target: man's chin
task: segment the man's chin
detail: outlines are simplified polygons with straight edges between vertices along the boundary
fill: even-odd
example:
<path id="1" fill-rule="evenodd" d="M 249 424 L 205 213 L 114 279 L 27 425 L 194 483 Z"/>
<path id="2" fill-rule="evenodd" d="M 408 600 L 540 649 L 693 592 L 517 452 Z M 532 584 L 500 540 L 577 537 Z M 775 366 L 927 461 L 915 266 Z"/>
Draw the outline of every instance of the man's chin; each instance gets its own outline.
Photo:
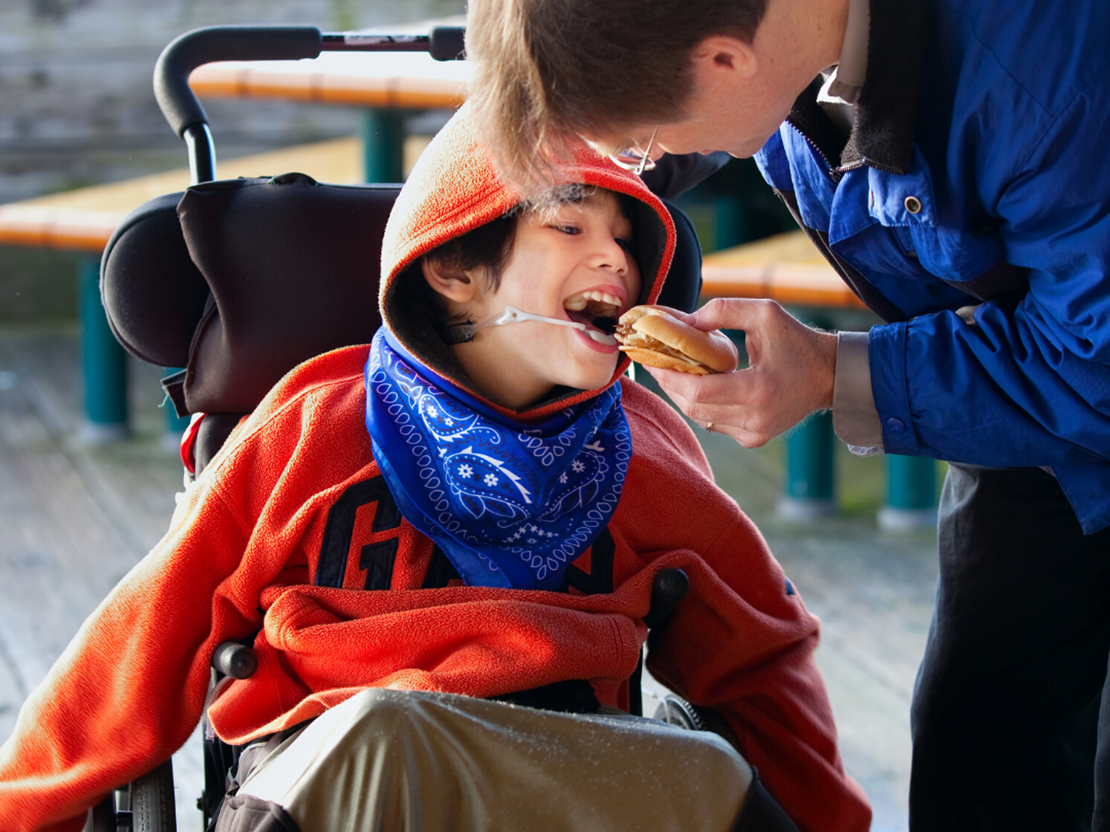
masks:
<path id="1" fill-rule="evenodd" d="M 765 145 L 777 130 L 761 140 L 756 139 L 749 142 L 740 147 L 725 151 L 733 158 L 744 159 L 750 158 L 757 154 Z"/>

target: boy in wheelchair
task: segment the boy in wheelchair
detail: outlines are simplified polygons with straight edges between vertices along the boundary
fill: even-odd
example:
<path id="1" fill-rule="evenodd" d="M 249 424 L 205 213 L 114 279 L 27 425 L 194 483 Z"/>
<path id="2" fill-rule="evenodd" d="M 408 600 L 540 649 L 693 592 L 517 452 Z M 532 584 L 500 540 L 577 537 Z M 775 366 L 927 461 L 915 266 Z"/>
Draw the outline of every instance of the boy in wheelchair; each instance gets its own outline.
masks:
<path id="1" fill-rule="evenodd" d="M 326 353 L 292 370 L 236 430 L 186 494 L 165 537 L 102 603 L 25 706 L 0 756 L 0 829 L 80 830 L 87 808 L 108 790 L 164 760 L 186 740 L 204 711 L 219 738 L 242 749 L 215 829 L 617 829 L 864 830 L 870 823 L 867 802 L 840 762 L 830 706 L 812 656 L 819 630 L 750 521 L 714 483 L 706 459 L 687 425 L 660 399 L 627 379 L 608 322 L 632 305 L 655 301 L 676 240 L 668 211 L 635 176 L 585 151 L 549 204 L 524 206 L 496 177 L 464 107 L 426 151 L 395 204 L 382 246 L 381 326 L 371 344 Z M 629 715 L 631 679 L 639 663 L 654 576 L 674 566 L 689 575 L 690 591 L 666 624 L 653 630 L 647 662 L 654 676 L 723 726 L 728 739 Z M 258 671 L 208 690 L 210 657 L 228 639 L 252 642 Z M 521 322 L 496 325 L 510 306 L 527 313 Z"/>

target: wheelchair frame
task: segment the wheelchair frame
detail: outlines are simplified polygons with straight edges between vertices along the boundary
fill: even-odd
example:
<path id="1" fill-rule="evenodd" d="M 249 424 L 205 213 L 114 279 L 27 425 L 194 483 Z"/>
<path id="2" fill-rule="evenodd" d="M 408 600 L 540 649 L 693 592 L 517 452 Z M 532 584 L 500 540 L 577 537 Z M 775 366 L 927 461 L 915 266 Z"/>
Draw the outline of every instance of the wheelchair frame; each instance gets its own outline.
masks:
<path id="1" fill-rule="evenodd" d="M 173 129 L 186 143 L 189 156 L 192 187 L 215 182 L 216 156 L 206 113 L 187 83 L 190 72 L 202 64 L 224 60 L 286 60 L 317 57 L 322 51 L 425 51 L 438 60 L 463 59 L 463 31 L 461 27 L 438 27 L 425 36 L 362 35 L 357 33 L 324 33 L 313 27 L 267 27 L 229 26 L 198 29 L 178 37 L 163 52 L 156 65 L 154 85 L 159 106 Z M 172 760 L 166 760 L 157 768 L 110 794 L 89 812 L 85 832 L 114 832 L 125 829 L 171 832 L 176 829 Z M 102 289 L 114 334 L 129 351 L 148 362 L 181 367 L 187 363 L 139 350 L 113 318 L 113 309 L 105 286 L 115 245 L 135 222 L 167 222 L 182 195 L 168 195 L 145 205 L 124 221 L 105 249 L 102 264 Z M 656 575 L 649 614 L 644 619 L 649 628 L 664 624 L 687 591 L 688 579 L 680 570 L 671 569 Z M 212 660 L 214 684 L 221 677 L 248 678 L 256 667 L 252 649 L 239 643 L 226 643 L 217 648 Z M 700 250 L 691 222 L 669 205 L 675 217 L 688 271 L 700 277 Z M 198 801 L 206 828 L 211 821 L 210 813 L 218 804 L 208 792 L 224 786 L 206 759 L 205 792 Z M 698 297 L 698 281 L 686 281 L 692 285 L 672 285 L 670 294 L 659 301 L 691 310 Z M 220 446 L 238 416 L 214 412 L 213 433 L 201 464 Z M 632 712 L 642 713 L 639 697 L 643 658 L 629 682 L 634 692 Z M 211 307 L 213 288 L 206 298 L 198 296 L 189 301 L 200 310 Z M 290 175 L 271 178 L 266 184 L 296 184 Z M 188 411 L 181 398 L 170 393 L 182 416 Z M 236 185 L 250 185 L 263 180 L 239 180 Z M 373 189 L 373 185 L 333 187 Z"/>

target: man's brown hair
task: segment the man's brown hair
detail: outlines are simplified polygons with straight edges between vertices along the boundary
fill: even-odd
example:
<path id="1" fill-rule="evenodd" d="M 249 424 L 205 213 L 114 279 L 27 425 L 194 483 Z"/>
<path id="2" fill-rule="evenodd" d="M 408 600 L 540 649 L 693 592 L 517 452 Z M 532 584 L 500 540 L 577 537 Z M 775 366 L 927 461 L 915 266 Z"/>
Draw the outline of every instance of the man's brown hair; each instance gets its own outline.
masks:
<path id="1" fill-rule="evenodd" d="M 728 34 L 751 42 L 768 0 L 469 0 L 465 51 L 474 68 L 469 95 L 483 141 L 492 153 L 501 175 L 525 192 L 550 185 L 556 178 L 554 161 L 569 157 L 568 141 L 576 135 L 624 137 L 630 145 L 647 137 L 624 135 L 630 130 L 681 120 L 692 87 L 691 52 L 698 43 L 714 34 Z"/>

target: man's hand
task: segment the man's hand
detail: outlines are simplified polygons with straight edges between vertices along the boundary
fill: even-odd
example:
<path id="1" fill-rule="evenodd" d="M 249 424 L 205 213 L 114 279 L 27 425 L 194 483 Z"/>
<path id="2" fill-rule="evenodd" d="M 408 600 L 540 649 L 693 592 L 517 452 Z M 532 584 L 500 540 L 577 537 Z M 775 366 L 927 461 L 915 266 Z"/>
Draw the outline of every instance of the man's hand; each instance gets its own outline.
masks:
<path id="1" fill-rule="evenodd" d="M 646 368 L 680 409 L 694 421 L 716 432 L 728 434 L 744 447 L 759 447 L 796 424 L 815 411 L 832 407 L 837 345 L 837 335 L 816 330 L 799 322 L 774 301 L 746 299 L 715 299 L 684 320 L 702 330 L 725 328 L 745 331 L 749 367 L 730 374 L 695 376 L 675 371 Z"/>

